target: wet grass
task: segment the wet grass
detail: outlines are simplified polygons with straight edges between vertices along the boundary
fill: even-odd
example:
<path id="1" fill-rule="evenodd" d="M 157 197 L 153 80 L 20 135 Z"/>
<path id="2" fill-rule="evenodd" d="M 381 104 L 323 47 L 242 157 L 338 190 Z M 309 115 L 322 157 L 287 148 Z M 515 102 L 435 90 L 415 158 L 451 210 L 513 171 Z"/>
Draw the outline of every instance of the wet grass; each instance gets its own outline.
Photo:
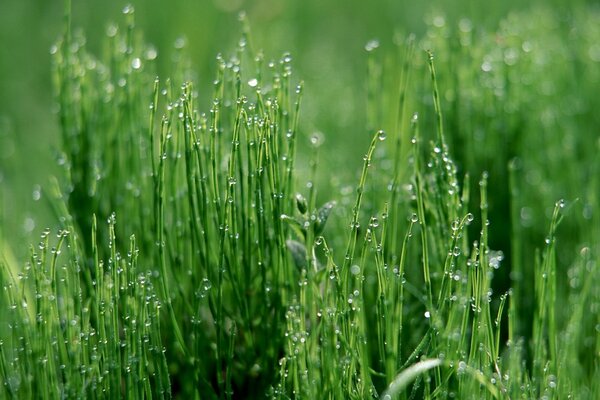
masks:
<path id="1" fill-rule="evenodd" d="M 573 43 L 558 38 L 572 27 L 548 10 L 540 11 L 534 25 L 529 14 L 510 16 L 496 32 L 479 31 L 475 22 L 463 20 L 454 28 L 435 16 L 424 38 L 399 38 L 393 52 L 383 51 L 374 40 L 367 45 L 367 121 L 370 140 L 354 184 L 338 184 L 328 162 L 334 149 L 324 144 L 322 135 L 301 129 L 303 84 L 295 74 L 289 53 L 273 60 L 258 48 L 242 15 L 242 38 L 231 55 L 218 55 L 212 93 L 197 93 L 183 43 L 176 43 L 175 64 L 171 78 L 156 77 L 156 52 L 135 28 L 133 9 L 126 7 L 121 26 L 110 25 L 101 56 L 88 52 L 84 35 L 73 33 L 67 12 L 64 35 L 51 50 L 62 146 L 58 161 L 64 173 L 44 187 L 60 228 L 56 233 L 46 230 L 24 264 L 2 250 L 3 307 L 0 349 L 1 398 L 140 398 L 392 398 L 596 398 L 600 391 L 598 229 L 599 166 L 595 91 L 580 82 L 598 82 L 598 69 L 586 69 L 597 55 L 598 13 L 574 15 Z M 331 188 L 317 186 L 324 177 L 331 179 Z"/>

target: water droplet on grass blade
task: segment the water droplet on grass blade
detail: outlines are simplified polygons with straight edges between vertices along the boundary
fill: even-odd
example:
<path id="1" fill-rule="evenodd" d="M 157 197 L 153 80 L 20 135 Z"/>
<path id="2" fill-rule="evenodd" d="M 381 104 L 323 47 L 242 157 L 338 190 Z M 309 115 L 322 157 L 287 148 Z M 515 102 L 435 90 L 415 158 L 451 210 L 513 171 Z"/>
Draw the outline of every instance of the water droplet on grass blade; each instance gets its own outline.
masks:
<path id="1" fill-rule="evenodd" d="M 381 130 L 380 129 L 377 133 L 378 140 L 383 141 L 386 139 L 386 135 L 385 131 Z"/>
<path id="2" fill-rule="evenodd" d="M 323 134 L 320 132 L 315 132 L 310 138 L 310 142 L 313 147 L 318 147 L 321 145 L 322 145 L 324 138 L 323 139 Z"/>
<path id="3" fill-rule="evenodd" d="M 36 225 L 34 220 L 32 219 L 33 218 L 27 217 L 24 222 L 23 227 L 24 231 L 28 233 L 32 232 L 34 230 Z"/>
<path id="4" fill-rule="evenodd" d="M 136 57 L 131 62 L 131 67 L 135 70 L 137 70 L 141 68 L 142 62 L 141 64 L 141 59 Z"/>
<path id="5" fill-rule="evenodd" d="M 460 223 L 458 219 L 456 219 L 451 223 L 451 227 L 452 231 L 456 232 L 460 227 Z"/>
<path id="6" fill-rule="evenodd" d="M 145 59 L 150 61 L 156 59 L 158 55 L 156 48 L 151 46 L 147 48 L 144 54 Z"/>
<path id="7" fill-rule="evenodd" d="M 445 16 L 439 15 L 437 16 L 435 16 L 433 20 L 433 25 L 438 28 L 441 28 L 445 26 L 446 21 L 444 17 Z"/>
<path id="8" fill-rule="evenodd" d="M 484 72 L 490 72 L 492 69 L 492 65 L 490 61 L 487 60 L 483 62 L 481 66 L 481 70 Z"/>
<path id="9" fill-rule="evenodd" d="M 380 44 L 380 43 L 377 39 L 373 39 L 373 40 L 368 41 L 366 45 L 365 44 L 365 49 L 367 52 L 371 52 L 378 48 Z"/>
<path id="10" fill-rule="evenodd" d="M 467 19 L 468 18 L 464 18 L 459 21 L 459 28 L 461 32 L 467 33 L 471 31 L 472 29 L 472 24 L 471 20 Z"/>
<path id="11" fill-rule="evenodd" d="M 180 37 L 175 40 L 174 47 L 177 49 L 182 49 L 185 45 L 186 41 L 185 38 L 181 37 Z"/>
<path id="12" fill-rule="evenodd" d="M 106 32 L 106 33 L 108 37 L 115 37 L 118 31 L 118 27 L 115 24 L 111 24 L 107 27 Z"/>

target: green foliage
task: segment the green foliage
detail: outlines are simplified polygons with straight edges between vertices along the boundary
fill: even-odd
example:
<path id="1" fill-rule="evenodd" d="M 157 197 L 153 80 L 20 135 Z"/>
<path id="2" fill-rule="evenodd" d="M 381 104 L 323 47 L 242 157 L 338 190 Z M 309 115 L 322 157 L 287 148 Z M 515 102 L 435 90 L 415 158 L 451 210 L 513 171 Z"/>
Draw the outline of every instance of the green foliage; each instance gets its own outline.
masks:
<path id="1" fill-rule="evenodd" d="M 595 92 L 580 82 L 598 82 L 598 70 L 584 68 L 597 53 L 599 14 L 574 14 L 574 48 L 560 40 L 560 33 L 543 34 L 548 26 L 564 33 L 573 27 L 548 10 L 530 24 L 531 14 L 513 15 L 503 21 L 498 32 L 479 31 L 474 21 L 462 20 L 455 28 L 436 16 L 423 39 L 400 40 L 392 57 L 372 42 L 368 45 L 367 119 L 371 137 L 355 187 L 322 189 L 329 201 L 321 203 L 316 178 L 330 175 L 318 160 L 330 157 L 319 135 L 313 136 L 308 173 L 295 164 L 305 136 L 300 126 L 303 85 L 294 75 L 289 53 L 272 62 L 255 48 L 247 22 L 242 18 L 242 38 L 231 56 L 218 55 L 208 112 L 199 110 L 203 93 L 196 92 L 183 48 L 177 49 L 178 65 L 171 79 L 156 78 L 156 52 L 135 28 L 132 8 L 125 8 L 124 26 L 110 28 L 101 57 L 89 53 L 84 37 L 67 30 L 52 51 L 62 148 L 59 162 L 65 174 L 50 186 L 50 199 L 61 227 L 55 239 L 46 230 L 22 269 L 7 250 L 1 249 L 2 312 L 0 334 L 0 397 L 185 398 L 444 398 L 596 398 L 599 394 L 600 323 L 598 190 L 600 142 L 593 136 Z M 558 71 L 547 65 L 556 57 L 574 65 Z M 481 177 L 473 192 L 469 176 Z"/>

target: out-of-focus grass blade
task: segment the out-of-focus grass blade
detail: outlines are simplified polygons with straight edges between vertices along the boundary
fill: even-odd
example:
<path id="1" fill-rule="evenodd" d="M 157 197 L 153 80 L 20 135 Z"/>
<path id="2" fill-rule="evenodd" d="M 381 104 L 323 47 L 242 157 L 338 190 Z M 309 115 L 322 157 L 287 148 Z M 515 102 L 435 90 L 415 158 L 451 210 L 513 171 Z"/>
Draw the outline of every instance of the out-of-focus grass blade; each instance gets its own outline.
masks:
<path id="1" fill-rule="evenodd" d="M 416 377 L 425 372 L 442 364 L 441 359 L 428 359 L 414 364 L 406 369 L 396 376 L 382 395 L 382 399 L 387 400 L 391 400 L 392 397 L 402 392 Z"/>

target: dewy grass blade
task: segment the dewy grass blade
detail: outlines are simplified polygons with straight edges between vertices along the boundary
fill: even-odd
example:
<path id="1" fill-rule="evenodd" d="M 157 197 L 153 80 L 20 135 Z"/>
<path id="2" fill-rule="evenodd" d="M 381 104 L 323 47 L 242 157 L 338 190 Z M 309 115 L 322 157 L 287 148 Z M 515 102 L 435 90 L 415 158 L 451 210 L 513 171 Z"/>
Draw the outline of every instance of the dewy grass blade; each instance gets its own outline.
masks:
<path id="1" fill-rule="evenodd" d="M 371 161 L 377 142 L 381 141 L 382 133 L 384 131 L 377 131 L 373 136 L 366 154 L 363 158 L 364 161 L 358 185 L 356 189 L 356 200 L 353 208 L 352 209 L 352 217 L 350 225 L 350 237 L 349 237 L 342 268 L 343 273 L 347 274 L 347 271 L 353 260 L 356 243 L 358 234 L 358 230 L 360 226 L 359 220 L 361 204 L 363 197 L 369 167 L 371 166 Z"/>
<path id="2" fill-rule="evenodd" d="M 424 360 L 412 365 L 399 374 L 389 385 L 385 392 L 380 397 L 385 400 L 390 400 L 395 396 L 399 394 L 406 389 L 409 384 L 418 376 L 428 371 L 429 370 L 442 365 L 442 361 L 438 359 L 431 359 L 427 360 Z"/>
<path id="3" fill-rule="evenodd" d="M 32 210 L 6 209 L 0 222 L 0 398 L 239 398 L 302 399 L 425 398 L 599 398 L 598 290 L 598 148 L 595 117 L 597 68 L 600 16 L 579 3 L 567 17 L 547 8 L 503 17 L 492 31 L 478 19 L 433 15 L 420 36 L 396 41 L 400 49 L 389 54 L 386 38 L 368 43 L 366 90 L 366 113 L 353 113 L 358 87 L 341 69 L 332 80 L 324 62 L 322 87 L 310 73 L 305 84 L 297 79 L 289 53 L 273 61 L 258 48 L 246 16 L 241 15 L 241 39 L 231 52 L 217 55 L 214 83 L 205 97 L 205 75 L 197 82 L 186 53 L 197 54 L 200 37 L 176 40 L 172 64 L 144 41 L 131 6 L 124 7 L 121 25 L 108 25 L 102 53 L 71 27 L 70 1 L 66 1 L 63 36 L 51 50 L 60 146 L 58 153 L 59 175 L 33 191 L 33 199 L 48 202 L 57 228 L 41 230 Z M 368 133 L 377 125 L 388 130 L 373 132 L 353 187 L 350 180 L 355 164 L 340 165 L 365 123 Z M 11 196 L 12 175 L 3 171 L 12 140 L 0 117 L 0 180 L 5 204 Z M 39 229 L 42 238 L 22 264 L 13 259 L 21 254 L 7 245 Z M 583 199 L 568 211 L 560 201 L 553 210 L 544 207 L 565 196 Z M 471 191 L 469 178 L 485 171 L 478 191 Z M 327 144 L 319 134 L 306 135 L 315 129 L 327 130 Z M 468 206 L 479 202 L 480 219 Z M 296 23 L 279 27 L 285 35 Z M 9 220 L 20 226 L 13 233 Z"/>

